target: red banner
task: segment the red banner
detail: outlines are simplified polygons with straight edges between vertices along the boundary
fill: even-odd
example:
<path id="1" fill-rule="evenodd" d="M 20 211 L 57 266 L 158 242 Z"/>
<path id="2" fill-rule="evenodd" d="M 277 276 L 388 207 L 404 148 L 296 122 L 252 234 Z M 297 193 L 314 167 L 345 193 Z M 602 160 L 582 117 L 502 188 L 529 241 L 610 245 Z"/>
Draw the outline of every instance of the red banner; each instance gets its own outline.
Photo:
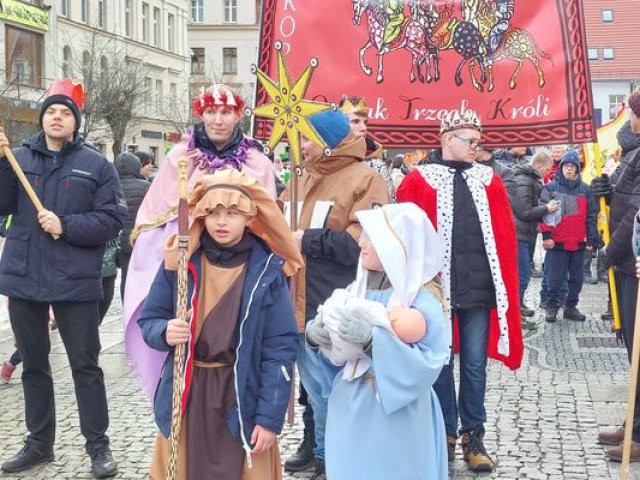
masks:
<path id="1" fill-rule="evenodd" d="M 329 1 L 263 0 L 259 67 L 271 77 L 277 74 L 276 41 L 282 44 L 292 79 L 297 78 L 314 56 L 320 62 L 306 96 L 318 100 L 338 102 L 343 94 L 365 97 L 369 110 L 370 133 L 386 147 L 419 148 L 438 146 L 440 117 L 450 109 L 475 109 L 481 117 L 484 128 L 483 143 L 492 146 L 582 143 L 594 140 L 590 79 L 587 60 L 582 0 L 333 0 Z M 271 127 L 266 120 L 256 119 L 255 133 L 258 138 L 267 138 Z M 261 87 L 256 98 L 259 106 L 269 101 Z"/>

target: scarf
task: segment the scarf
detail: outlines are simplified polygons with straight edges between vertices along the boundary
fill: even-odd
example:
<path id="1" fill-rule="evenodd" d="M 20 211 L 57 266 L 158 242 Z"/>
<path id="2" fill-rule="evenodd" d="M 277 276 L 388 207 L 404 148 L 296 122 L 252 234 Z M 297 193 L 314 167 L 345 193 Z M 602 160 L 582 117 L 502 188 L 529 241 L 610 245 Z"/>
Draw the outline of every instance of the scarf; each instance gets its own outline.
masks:
<path id="1" fill-rule="evenodd" d="M 244 263 L 248 260 L 255 241 L 251 235 L 245 230 L 243 236 L 239 242 L 234 245 L 228 247 L 221 245 L 210 236 L 205 228 L 200 237 L 201 246 L 207 259 L 211 264 L 223 267 L 234 267 Z"/>
<path id="2" fill-rule="evenodd" d="M 246 160 L 249 148 L 256 148 L 255 141 L 245 137 L 239 127 L 236 126 L 232 134 L 229 142 L 223 148 L 219 150 L 207 135 L 203 122 L 195 126 L 188 147 L 190 151 L 196 149 L 201 150 L 202 156 L 198 161 L 198 167 L 207 170 L 216 170 L 229 167 L 233 168 L 237 170 L 241 170 Z"/>

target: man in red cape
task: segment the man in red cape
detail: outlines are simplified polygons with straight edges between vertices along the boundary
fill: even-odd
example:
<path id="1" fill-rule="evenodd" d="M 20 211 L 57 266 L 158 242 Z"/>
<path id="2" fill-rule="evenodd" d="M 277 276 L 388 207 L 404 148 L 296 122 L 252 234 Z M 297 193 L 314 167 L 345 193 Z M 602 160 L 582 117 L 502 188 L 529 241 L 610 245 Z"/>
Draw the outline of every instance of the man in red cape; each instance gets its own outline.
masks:
<path id="1" fill-rule="evenodd" d="M 442 407 L 448 439 L 449 459 L 453 461 L 458 430 L 456 426 L 460 417 L 463 457 L 474 472 L 492 471 L 495 464 L 485 450 L 483 442 L 486 413 L 484 403 L 486 388 L 486 366 L 488 357 L 499 360 L 512 370 L 519 368 L 523 352 L 518 292 L 517 247 L 516 234 L 507 192 L 500 178 L 488 167 L 475 162 L 481 135 L 480 119 L 473 110 L 453 110 L 441 120 L 441 149 L 436 151 L 433 161 L 417 168 L 404 179 L 397 192 L 397 202 L 413 202 L 423 209 L 437 228 L 445 246 L 445 256 L 442 276 L 444 297 L 451 306 L 455 350 L 460 352 L 460 377 L 459 400 L 456 399 L 452 355 L 449 364 L 444 367 L 434 387 Z"/>

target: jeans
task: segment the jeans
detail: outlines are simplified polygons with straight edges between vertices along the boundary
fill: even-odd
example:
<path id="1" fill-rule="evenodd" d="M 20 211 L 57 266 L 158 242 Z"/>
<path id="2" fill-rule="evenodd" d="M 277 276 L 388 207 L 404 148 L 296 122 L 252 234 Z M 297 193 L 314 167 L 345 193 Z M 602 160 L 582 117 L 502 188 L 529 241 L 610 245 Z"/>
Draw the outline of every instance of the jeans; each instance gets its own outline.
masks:
<path id="1" fill-rule="evenodd" d="M 460 348 L 459 354 L 460 372 L 459 398 L 456 400 L 456 394 L 454 376 L 454 358 L 452 353 L 449 364 L 445 365 L 433 387 L 438 397 L 443 413 L 447 435 L 457 437 L 457 422 L 459 414 L 461 428 L 460 432 L 478 431 L 483 435 L 486 418 L 485 402 L 486 384 L 487 349 L 489 332 L 489 309 L 479 308 L 459 309 L 454 310 L 458 317 Z"/>
<path id="2" fill-rule="evenodd" d="M 303 415 L 303 420 L 306 416 L 305 425 L 305 429 L 309 421 L 309 415 L 312 414 L 315 435 L 316 447 L 314 452 L 317 459 L 324 461 L 324 442 L 328 404 L 328 392 L 321 381 L 322 375 L 318 370 L 318 366 L 317 359 L 312 358 L 313 353 L 309 352 L 306 347 L 305 337 L 304 333 L 299 335 L 300 348 L 297 363 L 300 379 L 312 404 L 312 408 L 306 406 Z"/>
<path id="3" fill-rule="evenodd" d="M 107 445 L 109 440 L 105 433 L 109 425 L 107 402 L 102 369 L 98 366 L 98 359 L 101 348 L 98 329 L 99 319 L 97 301 L 91 302 L 52 302 L 52 306 L 58 326 L 58 330 L 65 346 L 73 378 L 80 420 L 81 431 L 86 440 L 87 449 L 94 446 Z M 26 442 L 45 450 L 52 449 L 55 439 L 55 408 L 53 382 L 49 360 L 50 345 L 49 332 L 49 304 L 9 297 L 9 314 L 18 349 L 23 358 L 22 380 L 24 393 L 26 426 L 29 432 Z"/>
<path id="4" fill-rule="evenodd" d="M 114 293 L 115 283 L 117 274 L 112 276 L 102 278 L 103 297 L 98 303 L 98 307 L 100 323 L 101 324 L 109 309 L 113 299 Z"/>
<path id="5" fill-rule="evenodd" d="M 545 262 L 548 272 L 548 306 L 552 308 L 557 308 L 561 306 L 561 288 L 566 281 L 568 274 L 568 291 L 566 299 L 566 307 L 570 308 L 574 307 L 578 304 L 579 298 L 583 283 L 584 250 L 581 249 L 576 251 L 554 250 L 549 250 L 546 255 Z"/>
<path id="6" fill-rule="evenodd" d="M 530 248 L 531 246 L 529 242 L 522 241 L 518 241 L 518 261 L 519 283 L 519 295 L 520 303 L 524 304 L 524 295 L 530 280 L 532 264 L 530 254 Z"/>
<path id="7" fill-rule="evenodd" d="M 121 250 L 120 249 L 118 255 L 118 260 L 119 266 L 121 270 L 121 279 L 120 288 L 121 298 L 121 302 L 124 303 L 124 296 L 126 283 L 126 279 L 128 271 L 128 267 L 131 258 L 132 252 L 126 252 L 126 253 Z"/>
<path id="8" fill-rule="evenodd" d="M 616 275 L 616 288 L 618 296 L 621 324 L 623 331 L 623 336 L 629 359 L 631 362 L 635 321 L 636 299 L 638 292 L 638 278 L 619 272 Z M 632 437 L 634 442 L 640 442 L 640 383 L 639 381 L 636 392 L 636 401 L 634 411 L 633 432 Z"/>
<path id="9" fill-rule="evenodd" d="M 549 295 L 549 282 L 550 268 L 548 265 L 548 250 L 545 256 L 543 266 L 543 275 L 541 285 L 540 296 L 540 300 L 541 304 L 548 305 Z M 559 292 L 559 297 L 562 303 L 566 303 L 568 292 L 568 276 L 560 287 Z"/>

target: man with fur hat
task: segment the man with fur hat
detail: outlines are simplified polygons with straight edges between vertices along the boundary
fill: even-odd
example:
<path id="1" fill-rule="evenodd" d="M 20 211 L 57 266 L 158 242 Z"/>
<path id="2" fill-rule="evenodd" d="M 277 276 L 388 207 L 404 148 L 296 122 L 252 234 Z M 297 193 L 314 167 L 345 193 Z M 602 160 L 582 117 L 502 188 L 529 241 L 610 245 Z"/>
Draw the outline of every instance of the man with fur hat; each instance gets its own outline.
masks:
<path id="1" fill-rule="evenodd" d="M 568 293 L 563 318 L 575 321 L 585 321 L 587 317 L 577 309 L 583 278 L 584 250 L 591 250 L 597 245 L 598 239 L 596 225 L 597 207 L 588 185 L 581 181 L 580 172 L 580 158 L 576 151 L 570 150 L 563 156 L 556 174 L 556 178 L 545 186 L 540 195 L 540 202 L 546 204 L 555 199 L 561 207 L 544 218 L 540 225 L 543 241 L 543 248 L 547 250 L 544 263 L 545 273 L 548 277 L 547 306 L 545 316 L 546 322 L 555 322 L 557 313 L 561 305 L 560 292 L 563 284 L 568 275 Z"/>
<path id="2" fill-rule="evenodd" d="M 141 332 L 136 322 L 152 281 L 162 261 L 162 249 L 167 238 L 177 232 L 178 176 L 178 160 L 185 156 L 188 162 L 187 173 L 188 184 L 191 189 L 201 177 L 221 169 L 233 169 L 238 170 L 259 181 L 270 195 L 276 197 L 275 178 L 271 162 L 263 153 L 262 146 L 256 141 L 245 136 L 239 126 L 244 106 L 244 101 L 227 86 L 216 84 L 201 93 L 193 102 L 193 111 L 202 120 L 169 152 L 140 207 L 132 235 L 134 246 L 129 265 L 124 305 L 125 331 L 125 349 L 132 367 L 142 382 L 143 389 L 151 400 L 159 377 L 160 354 L 147 346 L 142 339 Z"/>
<path id="3" fill-rule="evenodd" d="M 296 313 L 302 349 L 298 359 L 298 367 L 302 383 L 311 399 L 312 407 L 306 406 L 304 439 L 296 455 L 284 465 L 287 470 L 304 470 L 315 462 L 310 454 L 315 439 L 316 480 L 324 479 L 324 436 L 327 408 L 327 400 L 322 394 L 321 386 L 314 377 L 304 351 L 304 331 L 306 323 L 316 316 L 318 306 L 324 302 L 336 288 L 344 288 L 355 279 L 360 251 L 358 244 L 361 228 L 355 212 L 370 209 L 388 202 L 388 192 L 386 184 L 373 172 L 362 164 L 366 149 L 364 137 L 353 135 L 347 116 L 340 111 L 327 111 L 309 117 L 310 123 L 332 151 L 331 156 L 326 156 L 322 149 L 310 140 L 303 139 L 302 148 L 305 169 L 299 185 L 299 201 L 303 203 L 299 215 L 299 229 L 294 235 L 306 260 L 306 266 L 298 275 Z M 285 204 L 285 211 L 290 200 L 290 186 L 279 199 Z"/>
<path id="4" fill-rule="evenodd" d="M 636 148 L 634 156 L 628 160 L 627 166 L 620 174 L 612 191 L 606 177 L 596 177 L 592 183 L 593 195 L 610 197 L 611 209 L 610 217 L 611 239 L 606 248 L 600 254 L 605 268 L 616 267 L 616 285 L 619 303 L 619 309 L 625 344 L 630 359 L 633 341 L 636 313 L 636 300 L 638 293 L 638 281 L 636 274 L 634 252 L 632 245 L 634 234 L 634 217 L 638 222 L 637 217 L 640 206 L 640 149 Z M 611 446 L 606 452 L 609 459 L 621 462 L 623 452 L 624 426 L 612 431 L 601 432 L 597 439 L 602 444 Z M 631 461 L 640 462 L 640 393 L 636 392 L 631 453 Z M 640 138 L 640 92 L 629 96 L 630 133 Z"/>
<path id="5" fill-rule="evenodd" d="M 115 168 L 101 154 L 85 144 L 78 132 L 85 95 L 82 85 L 67 79 L 54 81 L 40 111 L 41 133 L 24 141 L 13 153 L 45 208 L 37 212 L 7 161 L 0 159 L 0 211 L 2 215 L 12 214 L 13 218 L 0 264 L 0 293 L 9 297 L 9 317 L 24 362 L 23 381 L 26 426 L 30 432 L 21 451 L 2 465 L 2 471 L 9 473 L 26 470 L 37 464 L 54 461 L 55 423 L 54 391 L 49 360 L 49 304 L 53 309 L 73 375 L 81 428 L 96 479 L 114 476 L 119 469 L 110 452 L 107 430 L 109 421 L 103 373 L 98 363 L 100 350 L 98 302 L 103 297 L 101 264 L 105 243 L 118 235 L 127 210 Z M 0 129 L 0 147 L 9 145 L 4 134 Z"/>
<path id="6" fill-rule="evenodd" d="M 485 401 L 487 356 L 495 358 L 513 370 L 519 368 L 523 351 L 518 292 L 516 237 L 512 214 L 504 184 L 490 168 L 475 162 L 481 138 L 481 121 L 473 110 L 452 110 L 441 120 L 441 149 L 434 151 L 430 162 L 417 168 L 407 176 L 397 191 L 397 202 L 413 202 L 423 209 L 436 227 L 444 243 L 444 266 L 442 274 L 444 298 L 451 306 L 455 348 L 460 350 L 460 380 L 459 399 L 456 399 L 453 369 L 453 351 L 449 363 L 445 366 L 434 386 L 442 407 L 446 429 L 449 460 L 453 460 L 458 433 L 458 411 L 460 419 L 464 459 L 474 472 L 492 471 L 495 464 L 487 453 L 483 442 L 486 417 Z"/>

